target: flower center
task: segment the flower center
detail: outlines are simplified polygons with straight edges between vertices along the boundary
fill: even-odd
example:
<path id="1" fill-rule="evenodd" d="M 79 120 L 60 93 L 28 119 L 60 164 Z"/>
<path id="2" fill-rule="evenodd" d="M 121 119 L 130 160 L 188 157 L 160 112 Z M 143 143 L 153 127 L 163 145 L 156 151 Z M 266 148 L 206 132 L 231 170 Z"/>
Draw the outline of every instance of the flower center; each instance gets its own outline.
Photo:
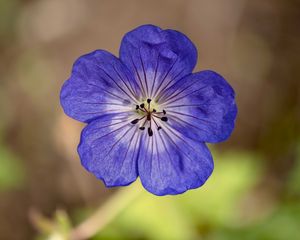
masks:
<path id="1" fill-rule="evenodd" d="M 167 122 L 168 120 L 169 119 L 165 116 L 167 111 L 163 110 L 160 112 L 157 111 L 151 103 L 152 101 L 151 99 L 147 99 L 147 103 L 141 103 L 140 105 L 136 105 L 136 111 L 143 116 L 140 118 L 135 119 L 130 123 L 132 124 L 136 124 L 140 122 L 139 129 L 144 131 L 147 126 L 148 130 L 148 134 L 150 137 L 153 136 L 152 123 L 153 121 L 157 128 L 157 130 L 163 129 L 162 128 L 159 121 Z"/>

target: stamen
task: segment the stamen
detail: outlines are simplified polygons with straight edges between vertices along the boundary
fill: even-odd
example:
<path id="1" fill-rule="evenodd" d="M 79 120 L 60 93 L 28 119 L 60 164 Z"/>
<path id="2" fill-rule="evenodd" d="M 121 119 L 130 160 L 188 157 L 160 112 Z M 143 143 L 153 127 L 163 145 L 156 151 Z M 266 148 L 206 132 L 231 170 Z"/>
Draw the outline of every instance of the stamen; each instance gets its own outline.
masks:
<path id="1" fill-rule="evenodd" d="M 151 117 L 149 123 L 150 121 L 150 128 L 152 128 L 152 124 Z"/>
<path id="2" fill-rule="evenodd" d="M 166 112 L 164 109 L 162 112 L 158 112 L 154 109 L 153 108 L 153 113 L 160 114 L 164 114 L 165 116 Z"/>
<path id="3" fill-rule="evenodd" d="M 147 120 L 146 118 L 143 124 L 143 125 L 138 129 L 143 130 L 145 129 L 145 125 L 147 121 Z"/>
<path id="4" fill-rule="evenodd" d="M 136 105 L 136 110 L 140 109 L 139 108 L 139 105 Z"/>
<path id="5" fill-rule="evenodd" d="M 160 126 L 156 129 L 159 130 L 163 128 Z"/>
<path id="6" fill-rule="evenodd" d="M 145 104 L 143 103 L 141 104 L 140 105 L 140 110 L 144 112 L 148 112 L 147 113 L 149 112 L 149 108 L 148 111 L 145 107 Z"/>
<path id="7" fill-rule="evenodd" d="M 143 117 L 139 119 L 135 119 L 132 121 L 131 122 L 132 124 L 136 124 L 141 120 L 146 117 L 144 115 Z"/>
<path id="8" fill-rule="evenodd" d="M 157 128 L 158 131 L 161 127 L 159 126 L 158 125 L 154 118 L 153 117 L 153 122 L 154 122 Z"/>
<path id="9" fill-rule="evenodd" d="M 137 110 L 143 111 L 141 112 L 146 112 L 144 109 L 140 108 Z"/>
<path id="10" fill-rule="evenodd" d="M 148 110 L 150 113 L 150 105 L 151 99 L 147 99 L 148 106 Z"/>
<path id="11" fill-rule="evenodd" d="M 168 118 L 166 117 L 161 117 L 154 115 L 152 116 L 159 119 L 160 119 L 165 122 L 169 121 L 168 120 Z"/>
<path id="12" fill-rule="evenodd" d="M 153 136 L 153 132 L 151 128 L 149 126 L 148 130 L 148 134 L 150 137 Z"/>
<path id="13" fill-rule="evenodd" d="M 168 118 L 166 117 L 162 117 L 161 120 L 167 122 L 168 120 Z"/>
<path id="14" fill-rule="evenodd" d="M 130 122 L 133 124 L 137 124 L 139 120 L 140 119 L 134 119 L 134 120 Z"/>

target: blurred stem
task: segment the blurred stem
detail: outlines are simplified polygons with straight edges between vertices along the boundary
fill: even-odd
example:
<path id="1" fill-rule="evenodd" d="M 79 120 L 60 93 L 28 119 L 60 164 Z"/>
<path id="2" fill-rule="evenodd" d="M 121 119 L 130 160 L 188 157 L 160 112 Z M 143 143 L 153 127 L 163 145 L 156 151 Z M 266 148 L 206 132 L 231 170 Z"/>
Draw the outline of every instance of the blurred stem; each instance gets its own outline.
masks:
<path id="1" fill-rule="evenodd" d="M 106 203 L 101 206 L 96 212 L 89 217 L 71 231 L 70 240 L 80 240 L 87 239 L 93 236 L 100 231 L 106 226 L 117 216 L 128 206 L 136 199 L 141 192 L 142 187 L 141 189 L 136 183 L 132 186 L 123 188 L 116 192 L 112 197 L 108 199 Z"/>

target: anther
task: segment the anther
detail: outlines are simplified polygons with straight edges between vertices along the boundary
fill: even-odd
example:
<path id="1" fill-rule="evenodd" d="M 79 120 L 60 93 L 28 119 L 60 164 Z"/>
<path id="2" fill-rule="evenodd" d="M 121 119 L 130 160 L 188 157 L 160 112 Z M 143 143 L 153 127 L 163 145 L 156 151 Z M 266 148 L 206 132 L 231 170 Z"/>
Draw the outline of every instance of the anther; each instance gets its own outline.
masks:
<path id="1" fill-rule="evenodd" d="M 159 130 L 163 128 L 160 126 L 156 129 Z"/>
<path id="2" fill-rule="evenodd" d="M 164 116 L 166 113 L 166 111 L 164 109 L 163 112 Z"/>
<path id="3" fill-rule="evenodd" d="M 131 121 L 131 124 L 137 124 L 139 120 L 140 119 L 133 119 L 135 120 Z"/>
<path id="4" fill-rule="evenodd" d="M 153 132 L 151 128 L 149 126 L 148 131 L 148 135 L 151 137 L 153 134 Z"/>
<path id="5" fill-rule="evenodd" d="M 151 99 L 147 99 L 147 100 L 148 105 L 151 101 Z"/>
<path id="6" fill-rule="evenodd" d="M 136 105 L 136 110 L 140 109 L 139 108 L 139 105 Z"/>
<path id="7" fill-rule="evenodd" d="M 143 108 L 145 108 L 143 107 L 145 106 L 143 102 L 141 105 L 140 103 L 140 107 Z"/>
<path id="8" fill-rule="evenodd" d="M 157 110 L 155 109 L 153 109 L 153 112 L 157 112 Z"/>
<path id="9" fill-rule="evenodd" d="M 141 127 L 138 129 L 143 130 L 145 129 L 145 127 Z"/>
<path id="10" fill-rule="evenodd" d="M 161 120 L 167 122 L 168 120 L 168 118 L 166 117 L 162 117 Z"/>

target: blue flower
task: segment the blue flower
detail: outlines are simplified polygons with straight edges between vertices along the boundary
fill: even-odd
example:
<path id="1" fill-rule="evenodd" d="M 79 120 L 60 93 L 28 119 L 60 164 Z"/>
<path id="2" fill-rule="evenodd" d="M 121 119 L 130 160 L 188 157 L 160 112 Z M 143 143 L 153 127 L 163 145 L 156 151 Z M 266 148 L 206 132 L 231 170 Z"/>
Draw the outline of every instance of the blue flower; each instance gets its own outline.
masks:
<path id="1" fill-rule="evenodd" d="M 60 98 L 62 106 L 66 114 L 75 119 L 88 124 L 82 132 L 78 152 L 83 166 L 89 171 L 104 182 L 107 187 L 128 185 L 136 180 L 139 175 L 142 184 L 148 191 L 156 195 L 179 194 L 191 189 L 197 188 L 204 184 L 212 172 L 214 166 L 212 156 L 205 143 L 215 143 L 223 141 L 229 137 L 234 127 L 237 110 L 234 91 L 222 76 L 209 70 L 192 73 L 197 61 L 197 50 L 191 41 L 182 33 L 172 30 L 164 30 L 154 25 L 143 25 L 127 33 L 122 41 L 118 58 L 105 50 L 98 50 L 82 56 L 74 63 L 70 78 L 63 85 Z"/>

